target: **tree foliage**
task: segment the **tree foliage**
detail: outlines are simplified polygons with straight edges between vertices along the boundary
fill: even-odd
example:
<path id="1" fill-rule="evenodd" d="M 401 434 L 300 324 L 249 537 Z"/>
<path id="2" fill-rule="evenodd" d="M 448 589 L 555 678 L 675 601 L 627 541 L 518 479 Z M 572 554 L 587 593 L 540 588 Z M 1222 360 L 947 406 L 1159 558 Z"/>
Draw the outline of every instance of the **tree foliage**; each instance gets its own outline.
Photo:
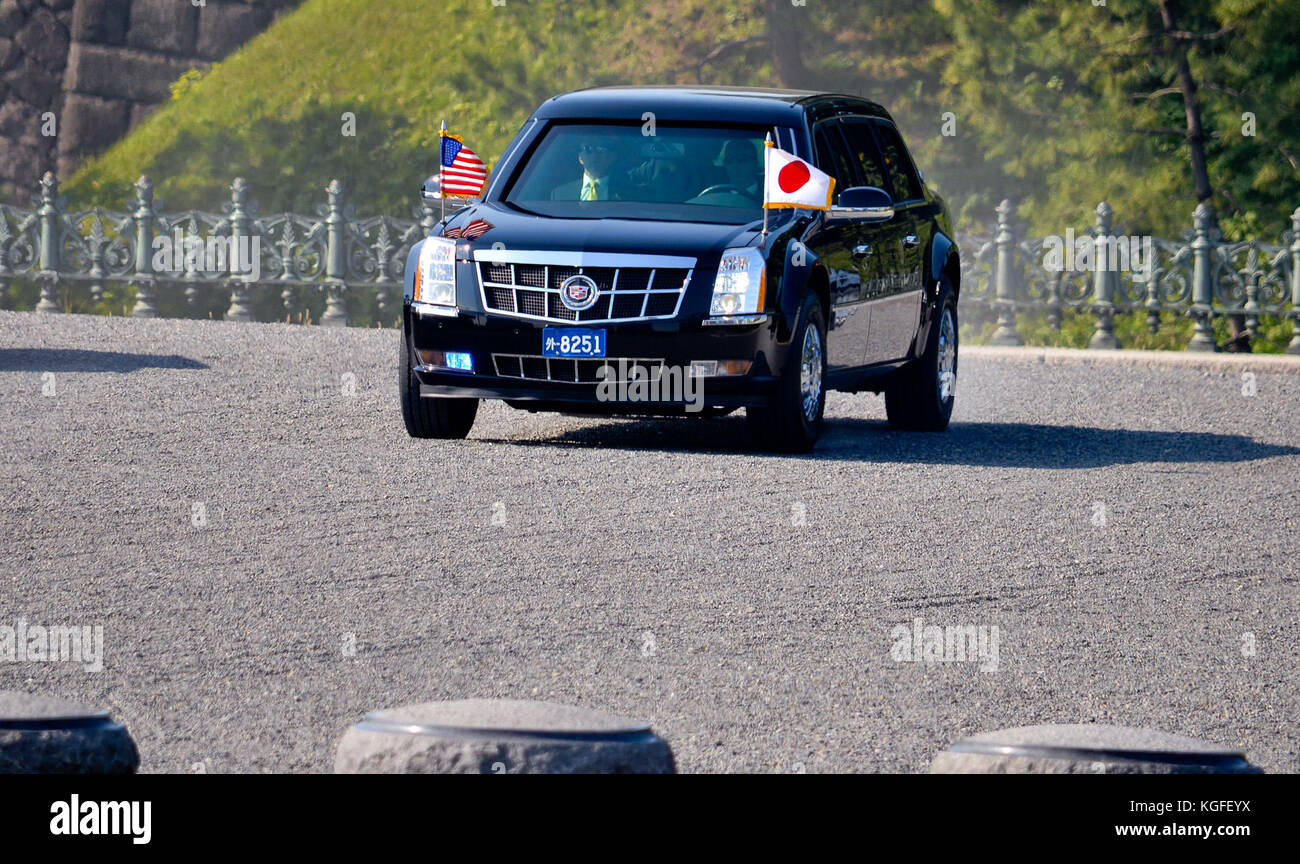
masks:
<path id="1" fill-rule="evenodd" d="M 535 105 L 559 91 L 610 83 L 792 85 L 860 94 L 885 104 L 899 121 L 929 179 L 951 201 L 964 228 L 986 225 L 999 198 L 1015 198 L 1033 228 L 1050 234 L 1086 227 L 1098 200 L 1112 203 L 1120 229 L 1173 236 L 1187 226 L 1196 201 L 1182 100 L 1157 0 L 967 0 L 810 0 L 802 7 L 779 0 L 587 0 L 583 3 L 459 0 L 430 4 L 416 0 L 309 0 L 231 58 L 177 90 L 177 97 L 120 144 L 79 172 L 69 190 L 78 200 L 117 205 L 140 172 L 153 174 L 168 205 L 213 207 L 234 175 L 246 175 L 266 211 L 319 204 L 329 179 L 341 177 L 368 211 L 409 212 L 419 181 L 434 169 L 435 139 L 443 119 L 491 164 Z M 1170 0 L 1199 101 L 1210 184 L 1225 233 L 1277 236 L 1300 201 L 1300 51 L 1293 36 L 1300 0 Z M 356 114 L 357 136 L 340 135 L 342 112 Z"/>

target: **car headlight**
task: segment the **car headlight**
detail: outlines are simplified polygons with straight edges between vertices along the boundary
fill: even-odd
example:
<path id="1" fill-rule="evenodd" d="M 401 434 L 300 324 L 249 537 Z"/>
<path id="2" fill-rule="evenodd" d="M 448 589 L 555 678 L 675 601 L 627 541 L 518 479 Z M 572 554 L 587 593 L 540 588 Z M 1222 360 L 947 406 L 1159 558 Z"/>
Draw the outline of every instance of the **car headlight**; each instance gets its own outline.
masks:
<path id="1" fill-rule="evenodd" d="M 755 248 L 727 249 L 722 255 L 715 280 L 710 315 L 716 317 L 731 317 L 753 315 L 762 312 L 765 296 L 765 262 L 760 252 Z"/>
<path id="2" fill-rule="evenodd" d="M 413 298 L 415 302 L 454 307 L 456 302 L 455 279 L 455 265 L 456 245 L 454 239 L 430 236 L 422 245 L 415 276 Z"/>

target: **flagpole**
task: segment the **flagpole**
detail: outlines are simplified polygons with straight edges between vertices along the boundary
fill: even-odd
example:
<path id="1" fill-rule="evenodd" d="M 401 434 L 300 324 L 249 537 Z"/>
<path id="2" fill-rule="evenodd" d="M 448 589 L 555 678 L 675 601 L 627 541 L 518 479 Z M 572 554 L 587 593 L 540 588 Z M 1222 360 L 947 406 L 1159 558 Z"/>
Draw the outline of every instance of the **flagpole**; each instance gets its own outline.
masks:
<path id="1" fill-rule="evenodd" d="M 768 174 L 770 169 L 770 152 L 774 145 L 770 131 L 768 132 L 765 139 L 764 158 L 764 179 L 763 208 L 763 223 L 762 234 L 765 238 L 768 233 L 768 222 L 769 210 L 767 203 Z"/>
<path id="2" fill-rule="evenodd" d="M 439 166 L 439 187 L 440 211 L 440 221 L 445 222 L 445 202 L 446 198 L 445 187 L 445 175 L 443 162 L 444 140 L 447 133 L 447 127 L 444 119 L 441 123 L 438 152 Z"/>

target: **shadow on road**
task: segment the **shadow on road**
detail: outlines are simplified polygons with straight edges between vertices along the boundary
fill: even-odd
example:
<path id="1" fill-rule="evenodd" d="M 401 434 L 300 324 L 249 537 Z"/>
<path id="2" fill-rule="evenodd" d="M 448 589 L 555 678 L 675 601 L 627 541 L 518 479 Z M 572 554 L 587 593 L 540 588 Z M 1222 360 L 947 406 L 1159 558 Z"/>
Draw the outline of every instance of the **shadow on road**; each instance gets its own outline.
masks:
<path id="1" fill-rule="evenodd" d="M 101 372 L 124 373 L 150 368 L 196 370 L 209 368 L 206 364 L 178 355 L 145 354 L 74 349 L 19 348 L 15 349 L 0 349 L 0 372 L 15 371 L 50 372 Z"/>
<path id="2" fill-rule="evenodd" d="M 1300 455 L 1300 447 L 1263 443 L 1243 435 L 1217 433 L 1111 429 L 1034 424 L 963 422 L 952 424 L 946 433 L 896 432 L 884 422 L 841 418 L 828 421 L 823 437 L 814 453 L 792 458 L 866 462 L 1060 469 L 1089 468 L 1138 463 L 1235 463 L 1288 455 Z M 707 420 L 623 420 L 591 419 L 589 425 L 543 440 L 479 439 L 526 446 L 562 446 L 668 450 L 708 453 L 753 453 L 742 417 Z"/>

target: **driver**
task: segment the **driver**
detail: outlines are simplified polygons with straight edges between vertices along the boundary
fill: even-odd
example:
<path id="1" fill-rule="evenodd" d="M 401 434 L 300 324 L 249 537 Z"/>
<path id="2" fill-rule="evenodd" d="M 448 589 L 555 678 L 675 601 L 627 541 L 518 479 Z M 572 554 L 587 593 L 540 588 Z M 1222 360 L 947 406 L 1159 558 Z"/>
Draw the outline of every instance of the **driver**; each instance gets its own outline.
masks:
<path id="1" fill-rule="evenodd" d="M 759 160 L 754 147 L 750 141 L 743 139 L 729 139 L 723 144 L 718 158 L 714 164 L 723 168 L 727 184 L 735 187 L 751 197 L 758 197 L 761 193 L 761 179 L 759 169 Z"/>

